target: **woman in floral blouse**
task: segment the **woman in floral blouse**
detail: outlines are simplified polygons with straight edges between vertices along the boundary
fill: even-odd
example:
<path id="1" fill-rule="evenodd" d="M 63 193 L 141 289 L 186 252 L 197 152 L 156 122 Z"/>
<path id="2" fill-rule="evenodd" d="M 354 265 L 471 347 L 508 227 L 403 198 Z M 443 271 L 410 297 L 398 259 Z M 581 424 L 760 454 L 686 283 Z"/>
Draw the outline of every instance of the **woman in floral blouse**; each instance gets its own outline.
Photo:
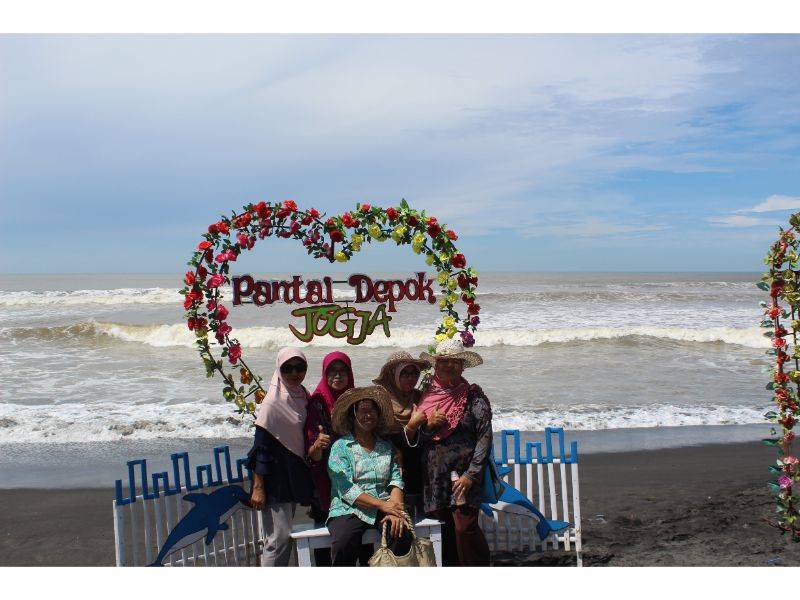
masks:
<path id="1" fill-rule="evenodd" d="M 333 429 L 341 436 L 332 446 L 328 466 L 331 483 L 331 502 L 327 525 L 332 538 L 332 566 L 355 566 L 361 546 L 362 535 L 369 528 L 387 525 L 391 540 L 390 549 L 397 555 L 407 554 L 411 545 L 411 537 L 404 520 L 403 483 L 392 444 L 381 436 L 391 426 L 394 417 L 388 393 L 380 386 L 349 389 L 336 402 L 332 416 Z"/>

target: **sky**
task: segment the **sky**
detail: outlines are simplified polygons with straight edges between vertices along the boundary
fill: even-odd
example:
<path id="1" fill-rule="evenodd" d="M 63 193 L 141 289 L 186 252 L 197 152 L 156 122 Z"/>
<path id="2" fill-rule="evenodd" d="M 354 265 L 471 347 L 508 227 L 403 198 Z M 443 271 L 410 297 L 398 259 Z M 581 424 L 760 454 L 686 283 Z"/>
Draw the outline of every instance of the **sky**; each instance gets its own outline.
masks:
<path id="1" fill-rule="evenodd" d="M 3 240 L 1 273 L 180 272 L 208 224 L 252 201 L 294 199 L 300 206 L 338 215 L 362 202 L 388 207 L 404 199 L 458 231 L 461 250 L 479 271 L 760 271 L 769 245 L 800 201 L 800 36 L 671 35 L 207 36 L 0 36 L 0 234 Z M 262 271 L 323 269 L 295 241 L 261 241 L 252 255 Z M 424 265 L 409 249 L 387 247 L 391 242 L 363 251 L 352 269 L 407 269 Z"/>

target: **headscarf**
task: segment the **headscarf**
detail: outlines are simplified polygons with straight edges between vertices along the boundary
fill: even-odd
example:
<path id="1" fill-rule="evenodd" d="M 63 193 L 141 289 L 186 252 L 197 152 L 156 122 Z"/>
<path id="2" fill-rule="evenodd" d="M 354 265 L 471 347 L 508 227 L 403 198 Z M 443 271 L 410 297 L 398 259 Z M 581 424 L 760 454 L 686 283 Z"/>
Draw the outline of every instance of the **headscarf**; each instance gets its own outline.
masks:
<path id="1" fill-rule="evenodd" d="M 413 362 L 401 362 L 395 366 L 391 372 L 384 372 L 380 378 L 373 381 L 385 388 L 390 394 L 395 421 L 391 433 L 399 433 L 408 424 L 414 408 L 415 401 L 418 395 L 418 391 L 414 389 L 407 393 L 402 392 L 399 385 L 400 375 L 403 369 L 409 366 L 418 366 Z"/>
<path id="2" fill-rule="evenodd" d="M 276 360 L 276 368 L 271 379 L 266 397 L 259 408 L 256 424 L 265 429 L 290 451 L 301 458 L 305 458 L 304 426 L 307 413 L 308 393 L 302 385 L 291 387 L 282 376 L 279 368 L 286 362 L 294 358 L 299 358 L 307 363 L 306 357 L 298 348 L 284 348 L 278 352 Z"/>
<path id="3" fill-rule="evenodd" d="M 469 389 L 469 383 L 461 376 L 446 387 L 435 375 L 431 380 L 429 386 L 423 395 L 418 408 L 428 416 L 436 409 L 445 414 L 446 422 L 432 437 L 438 441 L 444 439 L 452 433 L 458 425 L 465 411 Z"/>
<path id="4" fill-rule="evenodd" d="M 329 353 L 324 357 L 322 365 L 322 377 L 312 396 L 321 396 L 328 410 L 328 416 L 332 412 L 335 402 L 341 394 L 345 391 L 354 387 L 354 379 L 350 357 L 343 352 L 338 351 Z M 348 372 L 348 381 L 346 387 L 340 390 L 335 390 L 329 387 L 327 380 L 327 370 L 331 363 L 337 360 L 342 362 L 346 365 Z"/>

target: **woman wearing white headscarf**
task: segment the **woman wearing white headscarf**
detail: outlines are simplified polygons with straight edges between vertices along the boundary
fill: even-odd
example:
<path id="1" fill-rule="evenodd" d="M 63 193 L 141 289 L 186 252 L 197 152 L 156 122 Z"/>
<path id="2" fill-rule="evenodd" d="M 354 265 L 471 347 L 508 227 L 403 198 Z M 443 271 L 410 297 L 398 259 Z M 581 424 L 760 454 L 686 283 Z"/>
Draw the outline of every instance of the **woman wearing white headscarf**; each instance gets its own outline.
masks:
<path id="1" fill-rule="evenodd" d="M 260 405 L 255 424 L 255 438 L 253 447 L 248 455 L 248 466 L 251 470 L 253 479 L 251 497 L 251 503 L 254 508 L 262 510 L 265 540 L 261 562 L 262 566 L 288 566 L 291 552 L 291 526 L 297 504 L 309 506 L 313 495 L 313 485 L 305 457 L 305 441 L 304 430 L 309 394 L 302 384 L 307 370 L 307 360 L 301 351 L 295 348 L 284 348 L 278 354 L 274 371 L 265 400 Z"/>

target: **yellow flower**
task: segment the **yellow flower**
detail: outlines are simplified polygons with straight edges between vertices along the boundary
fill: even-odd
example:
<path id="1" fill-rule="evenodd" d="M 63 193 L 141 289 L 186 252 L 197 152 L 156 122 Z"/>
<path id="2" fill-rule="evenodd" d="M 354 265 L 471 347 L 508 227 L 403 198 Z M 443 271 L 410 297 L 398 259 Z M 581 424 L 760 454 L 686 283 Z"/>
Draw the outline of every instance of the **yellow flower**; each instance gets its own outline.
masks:
<path id="1" fill-rule="evenodd" d="M 420 254 L 422 249 L 422 247 L 418 245 L 414 244 L 412 244 L 412 250 L 413 250 L 415 254 Z"/>
<path id="2" fill-rule="evenodd" d="M 255 412 L 255 404 L 251 402 L 249 403 L 247 403 L 246 407 L 248 412 L 253 413 Z"/>
<path id="3" fill-rule="evenodd" d="M 455 304 L 457 302 L 458 298 L 459 297 L 455 294 L 449 294 L 447 297 L 448 303 L 453 304 Z"/>
<path id="4" fill-rule="evenodd" d="M 425 260 L 426 264 L 430 266 L 433 265 L 434 259 L 434 258 L 433 254 L 429 253 L 428 253 Z"/>
<path id="5" fill-rule="evenodd" d="M 394 232 L 400 236 L 402 237 L 406 233 L 407 229 L 404 225 L 400 225 L 399 226 L 395 228 Z"/>
<path id="6" fill-rule="evenodd" d="M 393 231 L 391 235 L 391 237 L 395 242 L 399 243 L 402 239 L 402 234 L 398 234 L 398 232 L 397 231 Z"/>
<path id="7" fill-rule="evenodd" d="M 443 309 L 447 307 L 447 302 L 446 298 L 442 298 L 439 302 L 439 306 L 442 310 Z"/>
<path id="8" fill-rule="evenodd" d="M 439 259 L 440 257 L 440 261 L 446 264 L 448 263 L 450 258 L 448 254 L 446 253 L 441 253 Z"/>
<path id="9" fill-rule="evenodd" d="M 375 224 L 372 224 L 368 230 L 371 237 L 378 239 L 381 235 L 381 229 L 379 225 Z"/>
<path id="10" fill-rule="evenodd" d="M 448 288 L 451 290 L 455 289 L 457 285 L 457 280 L 453 278 L 450 278 L 447 283 Z"/>
<path id="11" fill-rule="evenodd" d="M 335 260 L 339 262 L 347 262 L 348 260 L 348 256 L 342 251 L 340 251 L 335 254 Z"/>
<path id="12" fill-rule="evenodd" d="M 447 281 L 449 278 L 449 274 L 446 272 L 440 272 L 437 277 L 437 280 L 440 285 L 445 285 Z"/>
<path id="13" fill-rule="evenodd" d="M 425 240 L 425 236 L 420 233 L 416 233 L 413 238 L 413 242 L 420 245 L 424 244 Z"/>
<path id="14" fill-rule="evenodd" d="M 360 245 L 364 240 L 363 236 L 360 234 L 353 234 L 350 239 L 353 245 Z"/>
<path id="15" fill-rule="evenodd" d="M 441 342 L 448 337 L 445 334 L 441 333 L 442 334 L 438 334 L 434 337 L 437 342 Z"/>
<path id="16" fill-rule="evenodd" d="M 240 409 L 245 407 L 245 401 L 244 397 L 240 394 L 236 396 L 235 402 L 238 408 L 240 408 Z"/>
<path id="17" fill-rule="evenodd" d="M 357 252 L 360 251 L 361 247 L 361 243 L 360 242 L 358 243 L 353 242 L 351 245 L 351 249 L 353 252 Z"/>
<path id="18" fill-rule="evenodd" d="M 450 329 L 454 327 L 455 323 L 455 319 L 451 316 L 445 316 L 442 322 L 444 326 L 446 329 Z"/>
<path id="19" fill-rule="evenodd" d="M 457 331 L 455 328 L 451 328 L 446 331 L 446 336 L 449 338 L 453 338 Z"/>

